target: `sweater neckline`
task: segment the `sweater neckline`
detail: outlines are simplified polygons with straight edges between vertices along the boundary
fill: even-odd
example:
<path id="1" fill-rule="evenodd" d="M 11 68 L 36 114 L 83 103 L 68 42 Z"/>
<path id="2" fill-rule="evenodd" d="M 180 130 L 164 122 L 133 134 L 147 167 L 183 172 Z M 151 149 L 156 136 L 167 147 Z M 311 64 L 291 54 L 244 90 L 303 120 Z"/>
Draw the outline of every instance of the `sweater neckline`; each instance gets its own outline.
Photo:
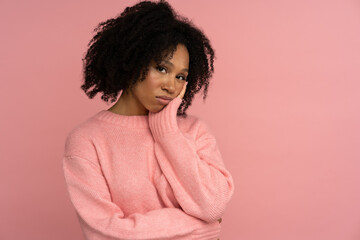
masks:
<path id="1" fill-rule="evenodd" d="M 148 115 L 123 115 L 111 112 L 112 111 L 106 110 L 101 110 L 101 111 L 97 113 L 94 117 L 103 121 L 114 124 L 130 128 L 149 128 Z"/>

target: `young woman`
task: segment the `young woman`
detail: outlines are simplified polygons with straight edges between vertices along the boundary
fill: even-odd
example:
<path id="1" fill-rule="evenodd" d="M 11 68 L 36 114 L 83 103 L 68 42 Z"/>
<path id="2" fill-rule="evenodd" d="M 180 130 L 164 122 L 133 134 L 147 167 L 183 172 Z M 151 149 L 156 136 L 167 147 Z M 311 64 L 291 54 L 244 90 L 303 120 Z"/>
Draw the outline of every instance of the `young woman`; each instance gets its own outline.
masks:
<path id="1" fill-rule="evenodd" d="M 84 83 L 81 87 L 90 98 L 102 91 L 102 100 L 114 102 L 120 91 L 120 97 L 113 106 L 106 110 L 102 110 L 72 129 L 67 136 L 63 161 L 63 169 L 69 195 L 76 212 L 83 233 L 86 240 L 144 239 L 219 239 L 221 218 L 234 191 L 233 178 L 225 166 L 214 136 L 204 121 L 194 115 L 187 115 L 185 111 L 195 95 L 204 86 L 204 100 L 213 70 L 214 52 L 207 37 L 187 19 L 178 15 L 166 1 L 155 2 L 143 1 L 125 9 L 119 16 L 100 23 L 92 40 L 84 60 Z"/>

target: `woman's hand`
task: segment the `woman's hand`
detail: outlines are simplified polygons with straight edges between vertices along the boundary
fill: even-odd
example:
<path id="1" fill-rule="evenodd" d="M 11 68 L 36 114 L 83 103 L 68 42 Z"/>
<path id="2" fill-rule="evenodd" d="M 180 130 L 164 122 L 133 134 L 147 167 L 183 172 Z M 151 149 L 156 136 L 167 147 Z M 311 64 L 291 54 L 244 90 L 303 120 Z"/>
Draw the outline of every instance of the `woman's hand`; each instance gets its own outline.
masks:
<path id="1" fill-rule="evenodd" d="M 187 84 L 189 83 L 186 81 L 183 87 L 181 92 L 180 93 L 177 97 L 181 99 L 182 99 L 185 93 Z"/>

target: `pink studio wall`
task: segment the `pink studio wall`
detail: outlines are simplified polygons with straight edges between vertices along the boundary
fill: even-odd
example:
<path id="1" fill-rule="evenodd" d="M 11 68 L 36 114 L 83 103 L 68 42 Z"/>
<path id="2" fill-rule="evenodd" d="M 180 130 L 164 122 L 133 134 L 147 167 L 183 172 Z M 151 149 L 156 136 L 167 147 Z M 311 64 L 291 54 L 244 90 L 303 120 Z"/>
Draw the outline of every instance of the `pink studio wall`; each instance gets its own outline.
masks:
<path id="1" fill-rule="evenodd" d="M 359 94 L 360 66 L 360 2 L 353 0 L 323 0 L 311 1 L 259 0 L 245 1 L 170 0 L 177 11 L 191 19 L 207 33 L 216 51 L 215 73 L 205 103 L 199 95 L 187 113 L 196 115 L 207 121 L 216 136 L 226 164 L 235 179 L 235 192 L 223 218 L 221 240 L 360 240 L 360 99 Z M 98 94 L 92 101 L 81 91 L 82 65 L 81 60 L 96 24 L 116 15 L 137 1 L 39 1 L 0 1 L 0 41 L 1 103 L 0 142 L 2 161 L 0 170 L 1 198 L 0 239 L 12 240 L 83 239 L 76 216 L 68 197 L 62 171 L 62 157 L 65 138 L 70 129 L 95 113 L 112 105 L 102 102 Z"/>

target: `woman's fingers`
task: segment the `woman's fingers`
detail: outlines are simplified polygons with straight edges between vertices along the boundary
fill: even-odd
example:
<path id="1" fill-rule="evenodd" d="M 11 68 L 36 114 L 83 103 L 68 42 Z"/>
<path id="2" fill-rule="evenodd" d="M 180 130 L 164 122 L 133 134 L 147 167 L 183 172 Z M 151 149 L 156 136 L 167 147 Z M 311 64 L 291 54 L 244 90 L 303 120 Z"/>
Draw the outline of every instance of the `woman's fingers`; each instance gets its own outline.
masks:
<path id="1" fill-rule="evenodd" d="M 189 83 L 186 81 L 183 87 L 181 92 L 180 93 L 177 97 L 182 99 L 185 93 L 187 84 Z"/>

